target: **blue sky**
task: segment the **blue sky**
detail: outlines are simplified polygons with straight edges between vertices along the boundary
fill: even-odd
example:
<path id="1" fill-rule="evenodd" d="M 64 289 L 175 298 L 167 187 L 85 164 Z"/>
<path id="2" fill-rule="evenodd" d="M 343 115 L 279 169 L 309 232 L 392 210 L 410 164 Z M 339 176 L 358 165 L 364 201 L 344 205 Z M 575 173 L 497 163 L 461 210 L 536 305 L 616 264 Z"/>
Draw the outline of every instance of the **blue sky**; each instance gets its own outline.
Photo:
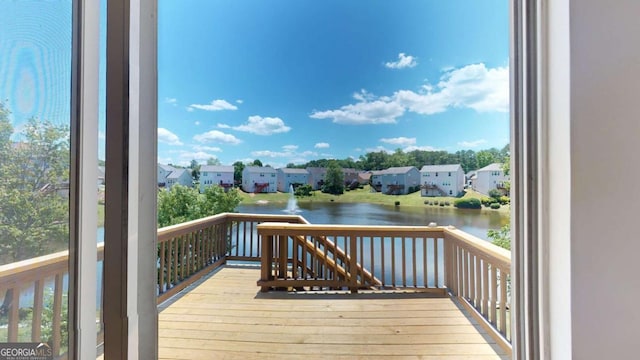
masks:
<path id="1" fill-rule="evenodd" d="M 187 164 L 192 158 L 204 163 L 208 157 L 218 158 L 223 164 L 256 159 L 276 167 L 322 158 L 355 158 L 369 151 L 403 149 L 475 150 L 504 146 L 508 141 L 508 2 L 503 0 L 467 1 L 397 1 L 205 0 L 163 1 L 159 2 L 158 161 L 164 163 Z M 0 99 L 7 100 L 17 126 L 32 114 L 58 122 L 68 122 L 68 82 L 70 58 L 70 26 L 61 19 L 70 19 L 69 1 L 38 3 L 39 12 L 24 11 L 34 3 L 0 0 L 4 10 L 0 18 Z M 32 29 L 44 29 L 56 41 L 21 47 L 17 41 L 26 35 L 10 19 L 32 17 Z M 6 57 L 8 49 L 19 49 L 20 56 Z M 37 67 L 46 61 L 46 74 L 39 74 Z"/>

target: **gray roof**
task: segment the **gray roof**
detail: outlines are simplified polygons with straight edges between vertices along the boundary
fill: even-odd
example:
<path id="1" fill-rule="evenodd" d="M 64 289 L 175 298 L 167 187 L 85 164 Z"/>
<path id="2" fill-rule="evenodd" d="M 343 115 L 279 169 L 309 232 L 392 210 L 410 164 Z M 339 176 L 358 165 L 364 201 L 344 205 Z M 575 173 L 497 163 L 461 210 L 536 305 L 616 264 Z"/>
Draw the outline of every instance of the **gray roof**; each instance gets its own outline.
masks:
<path id="1" fill-rule="evenodd" d="M 301 174 L 308 175 L 309 173 L 306 169 L 294 168 L 281 168 L 277 170 L 283 172 L 281 173 L 290 174 Z"/>
<path id="2" fill-rule="evenodd" d="M 427 165 L 423 166 L 420 172 L 455 172 L 462 168 L 460 164 L 447 164 L 445 165 Z"/>
<path id="3" fill-rule="evenodd" d="M 245 169 L 247 172 L 252 173 L 276 173 L 276 171 L 274 168 L 268 167 L 248 166 L 246 166 Z"/>
<path id="4" fill-rule="evenodd" d="M 232 166 L 209 165 L 208 165 L 203 165 L 199 168 L 201 172 L 234 172 L 234 167 Z"/>
<path id="5" fill-rule="evenodd" d="M 502 171 L 503 169 L 503 164 L 499 163 L 494 163 L 477 170 L 477 172 L 484 171 Z"/>
<path id="6" fill-rule="evenodd" d="M 174 167 L 167 165 L 162 164 L 158 164 L 158 167 L 166 171 L 170 172 L 176 170 Z"/>
<path id="7" fill-rule="evenodd" d="M 176 169 L 167 176 L 167 179 L 177 179 L 185 172 L 187 172 L 187 169 Z M 191 176 L 190 173 L 191 172 L 188 172 L 189 176 Z"/>
<path id="8" fill-rule="evenodd" d="M 417 169 L 416 170 L 418 169 L 412 166 L 407 166 L 405 167 L 392 167 L 382 171 L 383 174 L 404 174 L 408 172 L 413 169 Z"/>

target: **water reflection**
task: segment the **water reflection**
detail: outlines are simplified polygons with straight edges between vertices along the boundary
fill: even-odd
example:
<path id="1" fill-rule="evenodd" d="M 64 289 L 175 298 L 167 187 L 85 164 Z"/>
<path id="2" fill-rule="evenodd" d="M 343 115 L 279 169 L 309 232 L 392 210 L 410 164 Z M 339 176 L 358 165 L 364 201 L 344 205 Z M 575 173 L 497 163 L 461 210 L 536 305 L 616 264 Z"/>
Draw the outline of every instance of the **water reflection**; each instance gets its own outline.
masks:
<path id="1" fill-rule="evenodd" d="M 312 223 L 317 224 L 385 225 L 399 225 L 418 226 L 427 225 L 431 222 L 435 222 L 439 225 L 452 225 L 473 235 L 483 239 L 487 238 L 486 234 L 488 229 L 498 229 L 509 222 L 508 214 L 496 211 L 461 210 L 450 207 L 437 207 L 433 206 L 417 207 L 400 207 L 363 203 L 299 203 L 300 215 Z M 272 214 L 282 214 L 282 204 L 264 204 L 262 205 L 240 205 L 236 211 L 243 213 Z"/>

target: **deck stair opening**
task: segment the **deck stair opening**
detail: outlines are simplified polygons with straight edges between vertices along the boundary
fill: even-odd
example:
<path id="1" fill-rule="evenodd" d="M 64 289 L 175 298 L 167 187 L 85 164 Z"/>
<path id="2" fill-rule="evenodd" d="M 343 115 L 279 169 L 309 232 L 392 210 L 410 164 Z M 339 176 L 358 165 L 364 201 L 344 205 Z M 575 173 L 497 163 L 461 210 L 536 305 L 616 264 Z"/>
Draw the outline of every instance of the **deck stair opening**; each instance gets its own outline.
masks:
<path id="1" fill-rule="evenodd" d="M 421 189 L 425 189 L 427 193 L 427 195 L 440 196 L 449 196 L 448 194 L 437 185 L 435 184 L 425 184 L 421 186 Z"/>
<path id="2" fill-rule="evenodd" d="M 290 267 L 289 265 L 286 273 L 294 279 L 317 279 L 324 276 L 328 278 L 335 279 L 339 282 L 349 282 L 353 275 L 364 284 L 368 284 L 371 286 L 380 286 L 381 282 L 368 270 L 360 263 L 356 262 L 354 274 L 351 270 L 351 257 L 341 248 L 332 241 L 324 236 L 316 236 L 308 238 L 301 236 L 292 237 L 294 248 L 294 254 L 300 256 L 295 256 Z M 300 286 L 295 290 L 308 290 L 307 288 Z M 317 290 L 322 290 L 322 287 L 316 287 Z"/>
<path id="3" fill-rule="evenodd" d="M 403 193 L 405 186 L 404 184 L 389 184 L 387 187 L 386 195 L 398 195 Z"/>
<path id="4" fill-rule="evenodd" d="M 254 193 L 260 193 L 264 190 L 269 187 L 269 183 L 255 183 L 254 186 Z"/>

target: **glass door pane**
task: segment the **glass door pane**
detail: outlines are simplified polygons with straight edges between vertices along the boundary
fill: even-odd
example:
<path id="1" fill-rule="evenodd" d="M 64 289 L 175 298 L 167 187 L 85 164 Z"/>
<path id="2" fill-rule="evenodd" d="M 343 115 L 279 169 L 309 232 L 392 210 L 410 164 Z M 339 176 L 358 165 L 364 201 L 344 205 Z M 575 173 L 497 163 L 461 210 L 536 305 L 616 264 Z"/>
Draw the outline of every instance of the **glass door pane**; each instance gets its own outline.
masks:
<path id="1" fill-rule="evenodd" d="M 59 355 L 67 352 L 69 344 L 69 280 L 68 271 L 69 225 L 70 121 L 72 53 L 72 1 L 43 2 L 39 1 L 2 1 L 0 6 L 0 142 L 0 348 L 7 348 L 16 342 L 32 342 L 47 354 Z"/>

